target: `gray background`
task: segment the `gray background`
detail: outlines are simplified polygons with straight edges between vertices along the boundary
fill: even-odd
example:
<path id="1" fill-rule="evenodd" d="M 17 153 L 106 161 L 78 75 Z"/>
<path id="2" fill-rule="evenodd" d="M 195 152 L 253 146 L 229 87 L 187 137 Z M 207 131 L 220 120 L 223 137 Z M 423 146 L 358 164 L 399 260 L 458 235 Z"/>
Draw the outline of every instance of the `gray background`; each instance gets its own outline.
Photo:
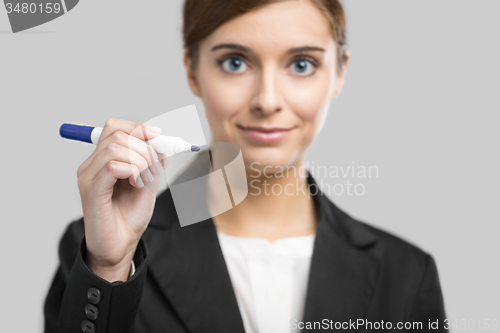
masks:
<path id="1" fill-rule="evenodd" d="M 499 160 L 498 150 L 500 47 L 498 42 L 500 1 L 492 0 L 472 1 L 444 0 L 440 1 L 359 0 L 346 3 L 349 40 L 352 56 L 346 86 L 337 101 L 333 103 L 324 129 L 306 156 L 317 165 L 377 165 L 380 177 L 364 180 L 366 195 L 332 197 L 335 203 L 356 217 L 399 235 L 433 254 L 439 269 L 448 315 L 452 319 L 500 319 L 499 254 Z M 142 122 L 168 111 L 194 103 L 203 111 L 202 103 L 189 92 L 182 64 L 181 21 L 181 1 L 84 0 L 67 15 L 23 33 L 12 35 L 5 10 L 0 8 L 0 108 L 2 112 L 2 213 L 1 236 L 3 303 L 4 329 L 7 321 L 13 326 L 8 332 L 42 332 L 42 304 L 57 266 L 57 244 L 67 224 L 82 215 L 76 179 L 76 169 L 93 150 L 94 146 L 69 142 L 58 138 L 58 128 L 64 121 L 102 126 L 107 118 L 114 117 Z"/>

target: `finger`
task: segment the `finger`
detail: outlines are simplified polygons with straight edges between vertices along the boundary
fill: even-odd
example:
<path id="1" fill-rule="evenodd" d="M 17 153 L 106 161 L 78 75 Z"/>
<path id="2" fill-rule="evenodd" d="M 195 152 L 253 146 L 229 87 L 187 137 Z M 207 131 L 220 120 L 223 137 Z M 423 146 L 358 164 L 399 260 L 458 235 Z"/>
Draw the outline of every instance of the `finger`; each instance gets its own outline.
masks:
<path id="1" fill-rule="evenodd" d="M 145 184 L 150 183 L 154 181 L 154 177 L 149 168 L 147 168 L 141 171 L 141 177 Z"/>
<path id="2" fill-rule="evenodd" d="M 113 118 L 109 118 L 106 122 L 102 132 L 100 136 L 99 141 L 100 142 L 104 140 L 115 132 L 120 131 L 124 132 L 137 138 L 143 140 L 149 140 L 158 136 L 161 132 L 161 128 L 146 125 L 126 120 L 119 119 Z"/>
<path id="3" fill-rule="evenodd" d="M 106 122 L 102 132 L 99 139 L 96 150 L 99 148 L 100 144 L 117 131 L 121 131 L 132 136 L 137 138 L 141 140 L 148 140 L 156 137 L 161 134 L 161 129 L 157 127 L 147 126 L 146 125 L 125 120 L 113 118 L 109 118 Z M 77 171 L 77 176 L 79 177 L 81 173 L 85 171 L 95 157 L 100 151 L 94 151 L 80 166 Z"/>
<path id="4" fill-rule="evenodd" d="M 96 156 L 91 164 L 86 171 L 85 176 L 90 181 L 94 181 L 101 172 L 103 168 L 107 166 L 109 162 L 114 161 L 126 163 L 130 164 L 135 165 L 141 174 L 144 170 L 149 170 L 148 166 L 148 162 L 139 154 L 135 151 L 131 149 L 122 146 L 114 142 L 110 144 Z"/>
<path id="5" fill-rule="evenodd" d="M 111 145 L 117 144 L 134 151 L 143 157 L 146 161 L 152 172 L 157 175 L 163 171 L 157 163 L 158 157 L 156 151 L 144 141 L 120 131 L 117 131 L 101 142 L 99 144 L 93 154 L 81 166 L 82 170 L 84 170 L 90 165 L 97 155 L 100 155 L 104 151 L 111 150 L 113 149 L 108 147 Z"/>
<path id="6" fill-rule="evenodd" d="M 116 143 L 135 151 L 143 157 L 147 161 L 149 166 L 152 166 L 158 159 L 156 151 L 149 145 L 144 141 L 133 136 L 127 134 L 121 131 L 117 131 L 111 136 L 104 140 L 100 146 L 99 144 L 97 148 L 96 147 L 97 153 L 108 145 L 112 143 Z M 156 174 L 158 174 L 153 165 L 152 171 Z"/>
<path id="7" fill-rule="evenodd" d="M 117 161 L 110 161 L 101 171 L 96 178 L 94 184 L 96 187 L 96 193 L 101 193 L 107 191 L 112 190 L 118 179 L 129 179 L 129 183 L 134 187 L 139 188 L 143 188 L 144 184 L 140 176 L 140 173 L 136 165 L 131 164 Z"/>

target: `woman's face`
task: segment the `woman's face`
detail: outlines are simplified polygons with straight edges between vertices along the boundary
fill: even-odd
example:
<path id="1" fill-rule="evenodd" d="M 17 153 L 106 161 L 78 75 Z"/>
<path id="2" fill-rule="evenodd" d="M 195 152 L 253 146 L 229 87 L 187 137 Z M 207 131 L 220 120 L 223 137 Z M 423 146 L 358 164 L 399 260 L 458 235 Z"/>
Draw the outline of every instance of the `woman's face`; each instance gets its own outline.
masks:
<path id="1" fill-rule="evenodd" d="M 311 143 L 324 124 L 330 101 L 338 94 L 343 83 L 343 75 L 337 75 L 336 45 L 330 31 L 328 19 L 310 1 L 285 1 L 271 4 L 236 18 L 221 26 L 200 43 L 198 66 L 194 73 L 189 70 L 190 62 L 186 51 L 185 60 L 190 87 L 194 94 L 202 98 L 208 121 L 213 133 L 214 141 L 233 142 L 241 148 L 246 165 L 262 170 L 267 166 L 266 172 L 293 165 L 299 162 L 305 150 Z"/>

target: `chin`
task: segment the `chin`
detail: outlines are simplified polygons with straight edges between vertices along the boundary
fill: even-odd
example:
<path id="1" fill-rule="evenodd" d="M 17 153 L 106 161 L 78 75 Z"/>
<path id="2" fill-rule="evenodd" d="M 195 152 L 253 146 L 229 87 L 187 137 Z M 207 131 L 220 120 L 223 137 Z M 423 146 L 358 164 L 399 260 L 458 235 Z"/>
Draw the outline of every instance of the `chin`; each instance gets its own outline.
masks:
<path id="1" fill-rule="evenodd" d="M 291 154 L 288 150 L 283 147 L 247 147 L 241 147 L 245 164 L 247 170 L 247 174 L 254 174 L 252 175 L 261 174 L 271 175 L 274 173 L 280 172 L 297 162 L 294 156 L 298 156 L 298 154 Z"/>

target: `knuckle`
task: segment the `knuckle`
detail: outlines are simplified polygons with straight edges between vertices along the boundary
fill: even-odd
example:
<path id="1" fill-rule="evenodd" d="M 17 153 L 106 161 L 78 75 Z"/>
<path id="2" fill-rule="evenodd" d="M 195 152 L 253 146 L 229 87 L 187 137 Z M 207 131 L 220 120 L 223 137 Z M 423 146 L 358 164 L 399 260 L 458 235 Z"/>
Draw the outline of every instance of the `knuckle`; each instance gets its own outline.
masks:
<path id="1" fill-rule="evenodd" d="M 116 165 L 115 161 L 111 161 L 106 164 L 106 171 L 110 173 L 114 173 L 116 170 Z"/>
<path id="2" fill-rule="evenodd" d="M 113 141 L 115 142 L 119 142 L 125 144 L 127 143 L 127 137 L 128 135 L 121 131 L 116 131 L 113 135 Z"/>
<path id="3" fill-rule="evenodd" d="M 113 127 L 113 126 L 115 123 L 117 119 L 115 118 L 108 118 L 105 123 L 105 127 Z"/>
<path id="4" fill-rule="evenodd" d="M 117 143 L 111 142 L 106 148 L 106 154 L 113 155 L 115 155 L 118 151 L 119 148 Z"/>

